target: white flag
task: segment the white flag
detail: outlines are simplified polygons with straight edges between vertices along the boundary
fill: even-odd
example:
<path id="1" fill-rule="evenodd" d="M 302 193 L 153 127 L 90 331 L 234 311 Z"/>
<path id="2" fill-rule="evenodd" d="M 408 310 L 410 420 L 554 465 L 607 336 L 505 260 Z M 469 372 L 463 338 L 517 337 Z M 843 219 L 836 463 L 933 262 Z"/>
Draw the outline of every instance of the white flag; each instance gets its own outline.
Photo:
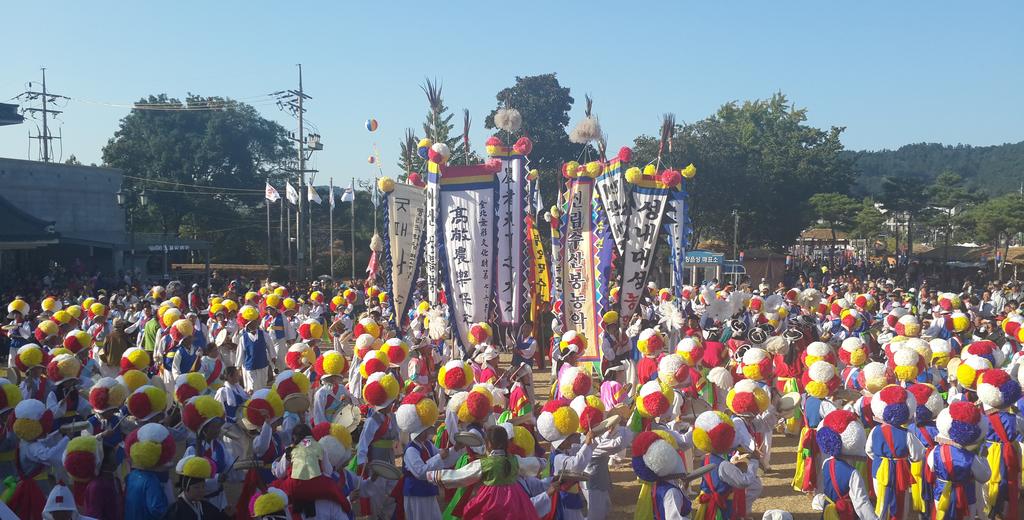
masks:
<path id="1" fill-rule="evenodd" d="M 298 204 L 299 200 L 299 195 L 297 191 L 290 183 L 286 183 L 286 196 L 288 201 L 293 204 Z"/>
<path id="2" fill-rule="evenodd" d="M 321 204 L 322 200 L 314 186 L 308 185 L 307 187 L 308 201 L 318 204 Z"/>
<path id="3" fill-rule="evenodd" d="M 333 179 L 331 179 L 329 187 L 328 197 L 330 209 L 335 207 L 335 200 L 333 183 Z"/>
<path id="4" fill-rule="evenodd" d="M 340 199 L 341 202 L 353 202 L 355 198 L 354 193 L 354 181 L 353 179 L 351 186 L 345 189 Z"/>
<path id="5" fill-rule="evenodd" d="M 265 189 L 265 198 L 270 202 L 276 202 L 280 199 L 280 195 L 278 191 L 271 185 L 267 181 Z"/>

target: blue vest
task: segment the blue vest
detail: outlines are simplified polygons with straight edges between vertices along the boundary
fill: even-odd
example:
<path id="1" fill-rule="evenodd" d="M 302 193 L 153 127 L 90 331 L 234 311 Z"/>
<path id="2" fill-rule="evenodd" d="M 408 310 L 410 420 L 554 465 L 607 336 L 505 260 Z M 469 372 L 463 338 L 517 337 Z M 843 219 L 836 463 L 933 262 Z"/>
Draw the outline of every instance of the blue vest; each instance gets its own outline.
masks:
<path id="1" fill-rule="evenodd" d="M 403 482 L 403 492 L 405 496 L 426 497 L 437 496 L 439 493 L 437 486 L 426 481 L 418 479 L 410 472 L 403 468 L 404 477 Z M 414 442 L 408 445 L 406 449 L 406 456 L 410 450 L 416 450 L 414 456 L 420 456 L 424 463 L 430 458 L 436 454 L 436 448 L 428 442 L 425 449 Z"/>
<path id="2" fill-rule="evenodd" d="M 822 403 L 821 399 L 808 395 L 805 399 L 804 413 L 807 426 L 815 430 L 823 419 L 820 408 Z"/>
<path id="3" fill-rule="evenodd" d="M 179 346 L 176 350 L 175 356 L 180 358 L 180 362 L 179 366 L 183 374 L 194 371 L 193 368 L 198 368 L 199 350 L 194 348 L 192 350 Z"/>
<path id="4" fill-rule="evenodd" d="M 235 394 L 236 400 L 239 404 L 232 406 L 225 404 L 225 417 L 227 422 L 231 423 L 235 423 L 237 419 L 237 412 L 240 406 L 246 402 L 249 398 L 249 396 L 243 393 L 236 393 L 236 390 L 229 389 L 229 391 Z"/>
<path id="5" fill-rule="evenodd" d="M 244 349 L 243 368 L 247 370 L 256 370 L 269 367 L 269 363 L 267 357 L 267 346 L 262 332 L 258 332 L 254 341 L 247 332 L 242 332 L 242 346 Z"/>
<path id="6" fill-rule="evenodd" d="M 834 503 L 849 495 L 850 491 L 850 481 L 854 472 L 856 471 L 854 467 L 842 460 L 833 457 L 825 461 L 822 471 L 823 475 L 823 493 Z M 834 481 L 832 475 L 833 471 L 835 475 Z"/>
<path id="7" fill-rule="evenodd" d="M 562 511 L 566 509 L 579 510 L 583 509 L 585 505 L 585 501 L 582 492 L 571 492 L 560 489 L 556 509 L 556 513 L 554 518 L 559 519 L 564 517 Z M 549 474 L 553 476 L 556 474 L 555 469 L 555 458 L 557 454 L 554 450 L 549 457 Z"/>
<path id="8" fill-rule="evenodd" d="M 172 367 L 173 359 L 177 353 L 178 347 L 173 347 L 173 339 L 168 335 L 164 335 L 161 340 L 164 344 L 163 355 L 163 359 L 162 361 L 164 369 L 170 371 Z"/>
<path id="9" fill-rule="evenodd" d="M 208 458 L 212 460 L 220 471 L 228 469 L 228 464 L 223 443 L 216 440 L 211 443 L 197 439 L 191 443 L 196 455 Z"/>
<path id="10" fill-rule="evenodd" d="M 677 486 L 667 481 L 660 481 L 653 483 L 655 488 L 654 494 L 655 504 L 660 514 L 655 518 L 663 519 L 667 518 L 665 510 L 665 496 L 671 489 L 680 490 Z M 681 493 L 683 500 L 683 504 L 682 509 L 678 512 L 683 516 L 688 516 L 691 512 L 692 507 L 690 502 L 685 493 Z"/>
<path id="11" fill-rule="evenodd" d="M 201 322 L 195 326 L 195 331 L 193 335 L 193 340 L 192 345 L 197 351 L 201 350 L 206 347 L 208 343 L 207 336 L 207 331 L 205 327 Z"/>

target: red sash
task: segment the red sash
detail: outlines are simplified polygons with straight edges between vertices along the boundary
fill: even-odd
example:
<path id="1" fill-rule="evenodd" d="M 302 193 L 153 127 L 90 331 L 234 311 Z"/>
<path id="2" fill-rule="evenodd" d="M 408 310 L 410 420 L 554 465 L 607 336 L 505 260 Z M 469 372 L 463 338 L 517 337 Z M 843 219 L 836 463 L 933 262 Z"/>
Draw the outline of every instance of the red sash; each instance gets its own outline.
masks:
<path id="1" fill-rule="evenodd" d="M 803 462 L 804 466 L 803 479 L 801 486 L 802 491 L 814 491 L 816 486 L 816 472 L 817 466 L 814 461 L 815 455 L 818 451 L 816 444 L 816 429 L 807 426 L 802 436 L 800 445 L 810 453 L 805 457 Z M 805 415 L 805 425 L 807 424 Z"/>
<path id="2" fill-rule="evenodd" d="M 1007 508 L 1004 514 L 1004 518 L 1018 518 L 1019 503 L 1018 496 L 1020 485 L 1021 465 L 1016 449 L 1016 443 L 1010 440 L 997 412 L 989 415 L 989 423 L 1003 445 L 1001 451 L 1003 461 L 1007 468 L 1005 476 L 1007 487 L 1007 493 L 1005 497 Z"/>
<path id="3" fill-rule="evenodd" d="M 922 426 L 918 426 L 920 432 L 927 442 L 925 461 L 927 460 L 928 456 L 935 445 L 934 439 L 928 431 L 926 427 Z M 928 464 L 924 462 L 922 472 L 922 477 L 925 482 L 932 483 L 934 482 L 934 478 L 932 474 L 933 473 Z"/>
<path id="4" fill-rule="evenodd" d="M 946 470 L 949 479 L 946 483 L 953 487 L 953 493 L 955 493 L 956 501 L 955 518 L 969 518 L 969 506 L 966 495 L 966 489 L 964 483 L 955 480 L 954 469 L 952 459 L 951 448 L 948 444 L 939 446 L 940 454 L 940 458 Z M 1009 501 L 1016 502 L 1016 497 Z"/>
<path id="5" fill-rule="evenodd" d="M 20 447 L 15 447 L 15 467 L 19 480 L 10 499 L 7 504 L 17 517 L 23 520 L 41 520 L 47 498 L 43 494 L 35 479 L 47 466 L 39 464 L 36 470 L 26 473 L 21 466 L 20 455 Z"/>
<path id="6" fill-rule="evenodd" d="M 837 478 L 835 472 L 835 468 L 836 460 L 833 458 L 830 462 L 829 469 L 833 490 L 838 499 L 833 502 L 840 520 L 856 520 L 854 508 L 848 492 L 846 495 L 841 493 L 837 483 Z"/>
<path id="7" fill-rule="evenodd" d="M 710 472 L 702 477 L 708 490 L 707 492 L 702 492 L 698 497 L 698 501 L 702 504 L 706 504 L 708 509 L 706 517 L 713 519 L 717 517 L 718 513 L 721 513 L 722 517 L 726 519 L 728 494 L 719 493 L 716 488 Z M 710 456 L 706 454 L 704 464 L 710 464 Z M 734 504 L 736 501 L 736 497 L 734 493 Z"/>

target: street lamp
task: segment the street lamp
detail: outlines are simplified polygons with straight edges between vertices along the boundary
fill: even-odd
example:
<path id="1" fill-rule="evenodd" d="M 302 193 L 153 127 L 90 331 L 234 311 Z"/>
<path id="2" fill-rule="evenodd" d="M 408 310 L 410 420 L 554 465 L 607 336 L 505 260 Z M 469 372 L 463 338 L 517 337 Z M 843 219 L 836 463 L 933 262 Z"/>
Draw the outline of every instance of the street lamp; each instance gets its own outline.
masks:
<path id="1" fill-rule="evenodd" d="M 134 275 L 135 265 L 134 259 L 135 249 L 135 235 L 133 221 L 133 214 L 132 210 L 135 205 L 131 203 L 137 198 L 139 207 L 147 206 L 148 198 L 144 189 L 136 194 L 134 191 L 122 189 L 116 191 L 116 199 L 118 206 L 124 209 L 125 213 L 125 219 L 128 226 L 130 239 L 129 250 L 131 251 L 130 256 L 130 268 Z"/>

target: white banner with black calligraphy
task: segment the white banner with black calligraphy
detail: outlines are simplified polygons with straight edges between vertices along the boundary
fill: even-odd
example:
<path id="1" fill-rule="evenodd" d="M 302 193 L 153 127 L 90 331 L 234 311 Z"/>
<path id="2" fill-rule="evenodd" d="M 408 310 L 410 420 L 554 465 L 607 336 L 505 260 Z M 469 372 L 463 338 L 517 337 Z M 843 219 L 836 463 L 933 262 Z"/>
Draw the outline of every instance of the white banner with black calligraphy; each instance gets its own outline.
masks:
<path id="1" fill-rule="evenodd" d="M 581 355 L 581 360 L 590 361 L 599 359 L 599 307 L 595 279 L 597 272 L 597 251 L 595 245 L 595 231 L 592 208 L 594 179 L 587 177 L 580 177 L 568 180 L 566 196 L 565 231 L 562 240 L 564 250 L 562 251 L 563 265 L 561 274 L 564 322 L 566 330 L 575 330 L 584 334 L 588 340 L 587 350 Z"/>
<path id="2" fill-rule="evenodd" d="M 440 229 L 440 259 L 445 291 L 455 338 L 464 349 L 468 347 L 468 330 L 473 323 L 490 320 L 490 315 L 495 275 L 495 241 L 497 230 L 495 211 L 496 174 L 499 170 L 496 164 L 445 167 L 441 173 L 438 206 Z"/>
<path id="3" fill-rule="evenodd" d="M 425 229 L 423 262 L 426 277 L 427 293 L 427 298 L 431 306 L 436 306 L 439 302 L 438 295 L 441 287 L 440 276 L 439 248 L 440 218 L 438 211 L 438 202 L 440 189 L 439 184 L 440 177 L 437 165 L 432 162 L 428 162 L 429 170 L 426 177 L 425 200 Z"/>
<path id="4" fill-rule="evenodd" d="M 597 177 L 596 184 L 614 242 L 616 250 L 621 254 L 623 250 L 627 234 L 628 198 L 628 185 L 625 181 L 624 170 L 626 165 L 618 158 L 614 158 L 604 166 L 603 173 Z"/>
<path id="5" fill-rule="evenodd" d="M 527 273 L 527 229 L 525 225 L 527 159 L 521 155 L 516 155 L 509 149 L 491 147 L 498 155 L 493 157 L 500 160 L 501 169 L 497 176 L 498 199 L 497 204 L 498 233 L 496 239 L 497 270 L 496 297 L 498 308 L 498 317 L 503 324 L 517 326 L 521 321 L 524 312 L 528 312 L 528 292 L 526 287 Z"/>
<path id="6" fill-rule="evenodd" d="M 662 187 L 638 184 L 633 186 L 630 196 L 631 212 L 628 219 L 628 234 L 622 255 L 623 264 L 620 294 L 620 314 L 622 318 L 627 319 L 632 316 L 646 288 L 646 283 L 658 238 L 668 196 L 670 190 Z"/>
<path id="7" fill-rule="evenodd" d="M 411 305 L 411 296 L 419 269 L 423 242 L 426 207 L 426 194 L 424 189 L 413 185 L 396 183 L 393 191 L 385 196 L 386 217 L 385 228 L 389 238 L 384 242 L 387 252 L 386 256 L 390 269 L 385 273 L 389 277 L 387 290 L 391 296 L 394 311 L 393 322 L 396 328 L 401 326 Z"/>

